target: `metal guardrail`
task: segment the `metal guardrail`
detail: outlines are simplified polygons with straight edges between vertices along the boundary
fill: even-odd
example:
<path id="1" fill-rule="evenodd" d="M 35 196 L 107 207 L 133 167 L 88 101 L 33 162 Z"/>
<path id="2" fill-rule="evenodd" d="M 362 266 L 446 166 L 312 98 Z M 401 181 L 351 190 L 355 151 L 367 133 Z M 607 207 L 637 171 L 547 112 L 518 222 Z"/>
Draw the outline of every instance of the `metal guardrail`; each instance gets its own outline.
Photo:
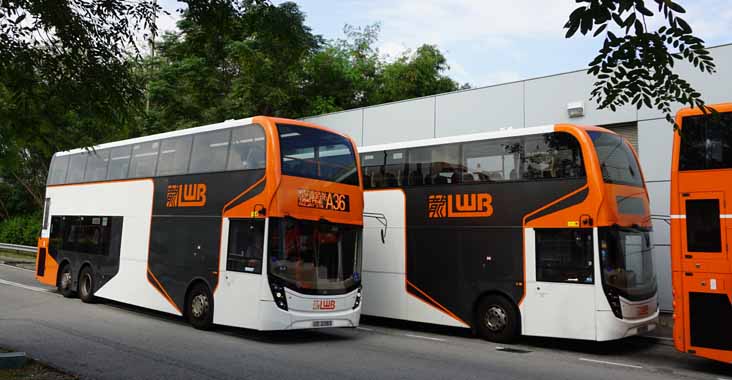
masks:
<path id="1" fill-rule="evenodd" d="M 7 250 L 21 252 L 31 253 L 35 253 L 37 252 L 37 248 L 38 247 L 13 244 L 0 243 L 0 250 Z"/>

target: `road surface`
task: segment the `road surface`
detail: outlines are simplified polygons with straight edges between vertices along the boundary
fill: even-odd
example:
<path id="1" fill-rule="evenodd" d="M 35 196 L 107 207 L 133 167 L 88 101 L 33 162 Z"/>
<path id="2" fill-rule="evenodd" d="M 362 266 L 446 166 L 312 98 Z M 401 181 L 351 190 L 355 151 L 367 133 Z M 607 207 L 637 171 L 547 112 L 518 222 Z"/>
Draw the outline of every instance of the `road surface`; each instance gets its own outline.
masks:
<path id="1" fill-rule="evenodd" d="M 220 327 L 211 332 L 194 330 L 179 318 L 110 302 L 88 305 L 76 299 L 65 299 L 50 289 L 35 282 L 33 272 L 0 264 L 0 346 L 25 351 L 35 358 L 86 379 L 432 379 L 580 379 L 584 380 L 655 379 L 732 379 L 732 366 L 717 363 L 677 353 L 669 342 L 638 338 L 609 343 L 597 343 L 550 339 L 524 338 L 517 345 L 503 346 L 473 338 L 466 331 L 384 321 L 366 320 L 359 329 L 316 330 L 267 333 Z"/>

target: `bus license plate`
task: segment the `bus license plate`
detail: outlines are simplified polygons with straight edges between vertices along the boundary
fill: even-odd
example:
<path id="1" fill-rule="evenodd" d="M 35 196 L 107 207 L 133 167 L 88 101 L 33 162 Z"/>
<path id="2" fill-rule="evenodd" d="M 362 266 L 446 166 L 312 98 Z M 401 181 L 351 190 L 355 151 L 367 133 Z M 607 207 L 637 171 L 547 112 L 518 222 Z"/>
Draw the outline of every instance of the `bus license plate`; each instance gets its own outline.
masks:
<path id="1" fill-rule="evenodd" d="M 313 321 L 313 327 L 317 328 L 320 327 L 330 327 L 333 325 L 333 321 L 329 320 L 323 320 L 321 321 Z"/>

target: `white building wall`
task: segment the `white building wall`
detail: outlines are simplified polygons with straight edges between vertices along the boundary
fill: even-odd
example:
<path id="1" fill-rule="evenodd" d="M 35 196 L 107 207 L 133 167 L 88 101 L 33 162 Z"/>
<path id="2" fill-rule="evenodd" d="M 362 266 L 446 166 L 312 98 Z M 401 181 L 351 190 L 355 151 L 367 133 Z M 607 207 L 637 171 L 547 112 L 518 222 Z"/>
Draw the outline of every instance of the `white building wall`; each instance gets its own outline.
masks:
<path id="1" fill-rule="evenodd" d="M 498 130 L 502 128 L 519 128 L 564 122 L 577 124 L 602 125 L 621 123 L 637 123 L 640 161 L 648 185 L 652 214 L 669 215 L 670 162 L 673 130 L 658 111 L 645 109 L 638 110 L 630 105 L 614 111 L 597 109 L 596 104 L 588 100 L 594 79 L 581 70 L 573 72 L 445 94 L 307 118 L 307 120 L 350 134 L 362 145 L 369 145 Z M 710 104 L 732 101 L 732 44 L 710 48 L 717 66 L 717 72 L 713 75 L 701 73 L 688 64 L 676 65 L 681 76 L 688 79 Z M 664 221 L 655 220 L 653 234 L 655 263 L 659 282 L 659 300 L 662 310 L 672 311 L 669 227 Z M 568 118 L 567 103 L 582 101 L 585 109 L 584 116 L 577 118 Z"/>
<path id="2" fill-rule="evenodd" d="M 524 103 L 523 99 L 524 87 L 523 81 L 507 84 L 445 94 L 436 97 L 436 126 L 435 137 L 442 137 L 498 130 L 502 128 L 521 128 L 525 126 L 524 119 Z"/>

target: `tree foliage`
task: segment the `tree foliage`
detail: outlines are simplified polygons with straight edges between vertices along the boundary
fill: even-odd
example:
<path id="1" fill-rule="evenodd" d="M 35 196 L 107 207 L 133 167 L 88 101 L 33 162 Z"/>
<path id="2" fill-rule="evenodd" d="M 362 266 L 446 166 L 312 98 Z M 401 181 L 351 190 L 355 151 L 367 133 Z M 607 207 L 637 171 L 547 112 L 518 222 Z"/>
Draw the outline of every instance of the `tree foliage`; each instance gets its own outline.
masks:
<path id="1" fill-rule="evenodd" d="M 120 134 L 143 94 L 140 84 L 133 71 L 139 55 L 135 40 L 142 30 L 154 30 L 153 18 L 158 9 L 153 1 L 117 1 L 71 0 L 62 1 L 38 0 L 6 0 L 0 2 L 0 176 L 24 189 L 28 198 L 37 207 L 41 206 L 48 162 L 53 152 L 79 146 L 87 146 Z"/>
<path id="2" fill-rule="evenodd" d="M 176 129 L 228 119 L 261 114 L 295 118 L 455 90 L 460 86 L 444 74 L 448 66 L 445 56 L 435 46 L 425 45 L 391 60 L 381 55 L 377 49 L 379 24 L 359 28 L 346 25 L 343 39 L 326 40 L 312 32 L 305 22 L 305 16 L 295 3 L 287 2 L 277 5 L 262 1 L 240 3 L 214 4 L 207 7 L 188 5 L 179 24 L 180 33 L 165 35 L 159 45 L 156 58 L 151 62 L 150 89 L 152 103 L 147 131 Z"/>
<path id="3" fill-rule="evenodd" d="M 437 47 L 426 45 L 392 59 L 382 56 L 377 48 L 379 24 L 361 28 L 345 26 L 343 39 L 327 40 L 312 32 L 296 3 L 287 2 L 276 5 L 267 0 L 184 0 L 177 32 L 158 36 L 154 20 L 160 9 L 153 0 L 128 1 L 124 0 L 0 0 L 0 220 L 37 210 L 42 206 L 44 186 L 50 159 L 54 152 L 121 139 L 260 114 L 289 117 L 299 117 L 456 90 L 459 85 L 446 76 L 447 61 Z M 155 41 L 154 54 L 143 56 L 139 43 L 149 37 Z"/>
<path id="4" fill-rule="evenodd" d="M 683 6 L 670 0 L 577 0 L 581 5 L 572 12 L 565 26 L 567 39 L 579 32 L 584 35 L 592 32 L 595 37 L 605 32 L 604 44 L 589 66 L 588 73 L 594 75 L 597 80 L 591 93 L 591 99 L 595 99 L 601 108 L 609 108 L 614 111 L 618 107 L 628 104 L 661 110 L 668 121 L 673 123 L 672 102 L 705 109 L 702 95 L 691 86 L 689 82 L 674 72 L 675 61 L 687 61 L 702 72 L 715 73 L 715 64 L 702 39 L 694 36 L 691 26 L 678 15 L 685 13 Z M 645 19 L 657 15 L 661 15 L 666 23 L 655 30 L 649 30 Z M 612 32 L 613 27 L 619 29 L 620 36 Z"/>

